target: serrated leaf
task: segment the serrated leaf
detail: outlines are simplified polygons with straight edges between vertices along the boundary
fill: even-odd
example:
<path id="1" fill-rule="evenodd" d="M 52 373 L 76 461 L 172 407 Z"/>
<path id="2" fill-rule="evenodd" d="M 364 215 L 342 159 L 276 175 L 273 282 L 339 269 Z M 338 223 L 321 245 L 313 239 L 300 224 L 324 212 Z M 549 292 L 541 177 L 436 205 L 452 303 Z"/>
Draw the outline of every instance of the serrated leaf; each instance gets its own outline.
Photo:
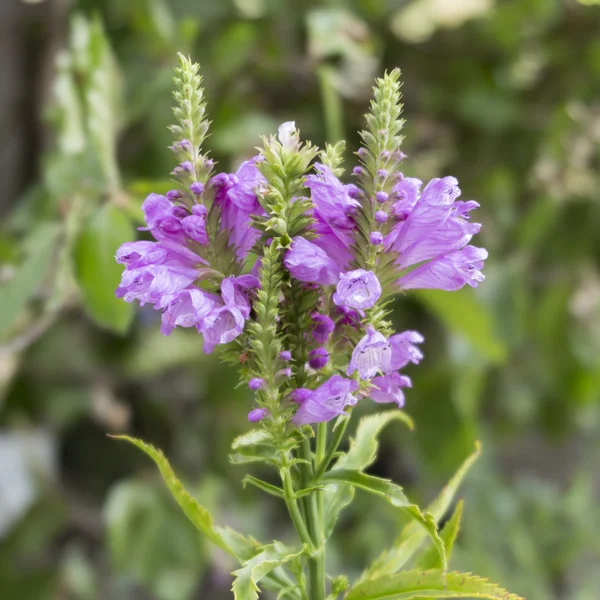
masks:
<path id="1" fill-rule="evenodd" d="M 418 523 L 409 523 L 402 531 L 392 547 L 383 553 L 374 561 L 361 578 L 362 581 L 398 571 L 414 554 L 425 539 L 426 534 Z M 426 512 L 437 522 L 442 518 L 448 509 L 458 488 L 468 471 L 479 455 L 480 450 L 478 445 L 476 451 L 468 457 L 435 500 L 431 503 Z"/>
<path id="2" fill-rule="evenodd" d="M 257 600 L 259 591 L 258 584 L 264 577 L 276 569 L 291 561 L 299 559 L 305 551 L 304 547 L 301 551 L 295 553 L 286 548 L 283 544 L 277 542 L 263 547 L 259 553 L 243 564 L 241 568 L 232 573 L 235 577 L 232 589 L 235 600 Z"/>
<path id="3" fill-rule="evenodd" d="M 118 435 L 113 438 L 129 442 L 139 448 L 155 462 L 165 482 L 173 497 L 189 519 L 201 533 L 216 545 L 235 557 L 236 553 L 226 540 L 227 536 L 231 536 L 231 532 L 224 533 L 222 529 L 215 526 L 208 510 L 199 504 L 185 489 L 176 476 L 164 454 L 152 446 L 138 439 L 127 436 Z"/>
<path id="4" fill-rule="evenodd" d="M 441 570 L 424 571 L 420 570 L 411 570 L 394 575 L 390 575 L 364 581 L 353 587 L 346 596 L 344 600 L 411 600 L 435 598 L 478 598 L 490 600 L 524 600 L 518 596 L 510 593 L 497 585 L 477 576 L 467 573 L 445 573 Z"/>
<path id="5" fill-rule="evenodd" d="M 86 309 L 98 324 L 123 334 L 128 328 L 133 316 L 133 305 L 115 297 L 115 290 L 119 283 L 123 267 L 115 262 L 114 257 L 117 249 L 124 242 L 135 239 L 135 233 L 130 221 L 118 207 L 108 203 L 94 213 L 82 229 L 74 245 L 75 276 L 80 287 Z"/>
<path id="6" fill-rule="evenodd" d="M 412 420 L 402 411 L 393 410 L 374 414 L 363 418 L 358 425 L 355 437 L 351 442 L 349 451 L 336 461 L 335 468 L 344 468 L 358 470 L 363 470 L 375 460 L 379 446 L 378 437 L 382 429 L 391 422 L 397 420 L 402 421 L 407 424 L 409 428 L 413 428 Z M 327 489 L 323 494 L 324 501 L 325 527 L 325 538 L 330 537 L 340 512 L 352 501 L 354 494 L 353 488 L 346 485 L 338 485 Z"/>
<path id="7" fill-rule="evenodd" d="M 463 509 L 463 500 L 461 499 L 458 503 L 452 516 L 444 526 L 439 535 L 444 544 L 447 561 L 450 561 L 452 551 L 457 537 L 459 533 Z M 435 547 L 429 547 L 419 557 L 416 563 L 416 567 L 423 570 L 434 569 L 443 569 L 438 551 Z"/>
<path id="8" fill-rule="evenodd" d="M 0 313 L 0 338 L 6 335 L 21 313 L 26 304 L 34 295 L 40 287 L 49 271 L 53 260 L 56 256 L 55 249 L 61 226 L 51 223 L 47 223 L 39 226 L 33 231 L 25 246 L 27 250 L 27 259 L 17 267 L 15 275 L 0 287 L 0 305 L 2 309 Z"/>
<path id="9" fill-rule="evenodd" d="M 498 365 L 505 361 L 507 354 L 506 346 L 495 332 L 491 314 L 478 299 L 471 288 L 465 288 L 451 293 L 438 290 L 415 290 L 414 294 L 447 326 L 449 330 L 465 338 L 476 350 L 480 352 L 491 362 Z"/>
<path id="10" fill-rule="evenodd" d="M 328 483 L 347 484 L 364 490 L 382 497 L 388 501 L 394 506 L 401 508 L 411 506 L 411 503 L 402 491 L 402 488 L 389 480 L 369 475 L 357 470 L 349 469 L 335 469 L 324 474 L 319 483 Z"/>

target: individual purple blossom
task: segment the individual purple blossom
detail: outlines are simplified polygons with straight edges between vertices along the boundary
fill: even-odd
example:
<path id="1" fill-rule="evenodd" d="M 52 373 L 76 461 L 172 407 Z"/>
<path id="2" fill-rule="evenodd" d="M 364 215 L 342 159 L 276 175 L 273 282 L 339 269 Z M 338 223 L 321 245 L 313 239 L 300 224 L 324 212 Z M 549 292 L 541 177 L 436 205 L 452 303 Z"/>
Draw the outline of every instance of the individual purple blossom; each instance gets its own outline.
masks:
<path id="1" fill-rule="evenodd" d="M 169 190 L 166 194 L 166 198 L 171 201 L 174 201 L 179 199 L 182 197 L 182 193 L 178 190 Z"/>
<path id="2" fill-rule="evenodd" d="M 295 388 L 290 394 L 290 399 L 299 404 L 301 404 L 308 400 L 312 395 L 313 391 L 307 388 Z"/>
<path id="3" fill-rule="evenodd" d="M 372 271 L 367 271 L 363 269 L 358 269 L 340 275 L 340 280 L 333 296 L 333 300 L 336 305 L 341 305 L 358 309 L 367 309 L 373 307 L 381 295 L 382 289 L 378 279 Z"/>
<path id="4" fill-rule="evenodd" d="M 292 354 L 290 351 L 286 350 L 285 350 L 281 352 L 280 351 L 279 358 L 284 361 L 288 361 L 291 360 L 292 356 Z"/>
<path id="5" fill-rule="evenodd" d="M 176 294 L 163 311 L 161 321 L 161 333 L 168 336 L 176 326 L 186 327 L 190 327 L 198 325 L 202 319 L 209 315 L 215 304 L 213 296 L 197 288 L 193 287 L 188 289 L 185 289 Z"/>
<path id="6" fill-rule="evenodd" d="M 206 225 L 204 217 L 195 215 L 190 215 L 182 219 L 181 222 L 185 235 L 195 242 L 203 246 L 208 244 L 209 238 L 206 229 Z"/>
<path id="7" fill-rule="evenodd" d="M 313 369 L 318 370 L 323 368 L 329 361 L 329 355 L 328 351 L 324 348 L 317 348 L 310 351 L 308 355 L 308 360 L 309 366 Z"/>
<path id="8" fill-rule="evenodd" d="M 358 389 L 358 383 L 353 380 L 344 378 L 338 375 L 334 375 L 310 394 L 305 397 L 291 421 L 297 425 L 313 424 L 315 423 L 326 422 L 344 413 L 347 406 L 352 406 L 357 403 L 357 399 L 351 394 Z"/>
<path id="9" fill-rule="evenodd" d="M 370 233 L 369 239 L 371 244 L 375 245 L 379 245 L 383 244 L 384 238 L 383 234 L 379 231 L 374 231 Z"/>
<path id="10" fill-rule="evenodd" d="M 329 316 L 318 313 L 314 313 L 310 316 L 315 324 L 316 324 L 311 333 L 312 337 L 319 343 L 323 344 L 327 342 L 331 334 L 335 328 L 335 323 Z"/>
<path id="11" fill-rule="evenodd" d="M 468 245 L 462 249 L 433 260 L 411 271 L 397 280 L 397 284 L 404 290 L 413 289 L 439 289 L 447 291 L 456 291 L 466 284 L 476 288 L 486 277 L 480 272 L 489 253 L 484 249 Z"/>
<path id="12" fill-rule="evenodd" d="M 196 216 L 202 217 L 206 217 L 208 210 L 206 206 L 202 204 L 195 204 L 192 208 L 192 214 Z"/>
<path id="13" fill-rule="evenodd" d="M 349 190 L 356 190 L 355 186 L 342 184 L 329 168 L 318 163 L 314 165 L 318 175 L 309 176 L 305 184 L 311 191 L 311 196 L 315 212 L 338 234 L 352 230 L 355 226 L 352 216 L 359 205 L 358 201 L 349 195 Z"/>
<path id="14" fill-rule="evenodd" d="M 357 371 L 362 380 L 369 380 L 376 376 L 379 372 L 388 373 L 392 370 L 392 349 L 388 340 L 383 334 L 377 331 L 369 324 L 366 334 L 358 343 L 354 349 L 346 374 L 350 375 Z"/>
<path id="15" fill-rule="evenodd" d="M 419 364 L 423 357 L 423 353 L 416 345 L 424 342 L 424 337 L 416 331 L 409 330 L 399 334 L 394 335 L 389 338 L 389 343 L 391 347 L 391 369 L 396 370 L 400 369 L 409 363 Z"/>
<path id="16" fill-rule="evenodd" d="M 269 410 L 266 408 L 255 408 L 248 413 L 248 421 L 253 423 L 261 421 L 269 415 Z"/>
<path id="17" fill-rule="evenodd" d="M 254 290 L 260 287 L 260 283 L 257 277 L 250 274 L 234 277 L 229 277 L 222 280 L 221 285 L 221 292 L 225 305 L 235 308 L 246 318 L 250 317 L 251 305 L 251 295 Z"/>
<path id="18" fill-rule="evenodd" d="M 248 385 L 249 389 L 255 391 L 259 390 L 263 387 L 265 383 L 264 379 L 259 377 L 256 377 L 249 380 Z"/>
<path id="19" fill-rule="evenodd" d="M 412 387 L 412 383 L 409 377 L 394 372 L 386 375 L 375 377 L 371 382 L 373 387 L 369 393 L 369 397 L 374 401 L 378 403 L 396 403 L 399 408 L 404 407 L 405 399 L 403 388 Z"/>
<path id="20" fill-rule="evenodd" d="M 193 182 L 190 186 L 190 190 L 194 195 L 198 196 L 202 194 L 204 190 L 204 186 L 203 183 L 199 182 Z"/>
<path id="21" fill-rule="evenodd" d="M 242 332 L 245 323 L 245 319 L 240 310 L 233 306 L 225 306 L 221 305 L 213 309 L 211 312 L 197 327 L 204 337 L 204 352 L 208 354 L 212 353 L 216 345 L 229 343 L 239 336 Z"/>
<path id="22" fill-rule="evenodd" d="M 284 257 L 284 264 L 292 276 L 300 281 L 308 283 L 316 283 L 322 285 L 333 285 L 339 280 L 340 269 L 324 250 L 315 244 L 301 237 L 294 237 L 290 249 L 286 253 Z"/>
<path id="23" fill-rule="evenodd" d="M 194 169 L 193 164 L 189 161 L 183 161 L 180 166 L 183 170 L 189 173 L 191 173 Z"/>

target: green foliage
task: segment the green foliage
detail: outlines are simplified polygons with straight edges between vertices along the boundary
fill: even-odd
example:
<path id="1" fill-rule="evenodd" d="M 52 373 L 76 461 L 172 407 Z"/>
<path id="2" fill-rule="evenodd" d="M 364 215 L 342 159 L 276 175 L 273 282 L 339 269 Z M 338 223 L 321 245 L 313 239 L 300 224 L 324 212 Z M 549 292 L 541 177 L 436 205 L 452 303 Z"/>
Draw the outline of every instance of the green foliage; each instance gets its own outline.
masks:
<path id="1" fill-rule="evenodd" d="M 415 570 L 365 581 L 350 589 L 345 600 L 405 600 L 429 598 L 480 598 L 490 600 L 524 600 L 518 596 L 510 593 L 485 579 L 474 576 L 469 573 L 449 573 L 439 570 L 424 571 Z"/>
<path id="2" fill-rule="evenodd" d="M 426 532 L 416 523 L 409 523 L 403 530 L 396 540 L 392 548 L 383 553 L 376 559 L 362 576 L 361 581 L 396 572 L 404 566 L 413 556 L 426 537 Z M 465 476 L 479 455 L 479 447 L 474 454 L 468 457 L 434 501 L 427 507 L 426 514 L 431 515 L 435 523 L 443 517 Z"/>
<path id="3" fill-rule="evenodd" d="M 56 224 L 46 223 L 37 227 L 29 239 L 29 243 L 27 247 L 27 257 L 10 280 L 0 288 L 0 303 L 2 307 L 0 314 L 0 338 L 4 338 L 21 314 L 25 306 L 40 289 L 47 277 L 52 266 L 57 249 L 57 241 L 60 231 Z"/>
<path id="4" fill-rule="evenodd" d="M 252 542 L 245 542 L 241 536 L 230 531 L 215 526 L 209 512 L 196 501 L 185 489 L 174 473 L 171 467 L 161 451 L 137 439 L 126 436 L 112 436 L 118 439 L 124 440 L 136 446 L 150 457 L 156 464 L 166 484 L 174 498 L 188 518 L 203 535 L 217 546 L 233 556 L 239 556 L 237 546 L 241 544 L 243 550 L 254 547 Z M 231 545 L 232 539 L 236 543 Z"/>
<path id="5" fill-rule="evenodd" d="M 119 283 L 123 267 L 114 261 L 115 252 L 121 244 L 134 239 L 134 230 L 128 217 L 115 204 L 106 204 L 96 211 L 84 225 L 77 238 L 74 249 L 75 274 L 82 293 L 85 306 L 94 320 L 100 325 L 121 333 L 126 332 L 134 315 L 134 306 L 115 297 L 114 291 Z"/>
<path id="6" fill-rule="evenodd" d="M 243 563 L 242 567 L 232 573 L 235 577 L 232 588 L 235 600 L 258 600 L 259 589 L 257 584 L 271 572 L 278 568 L 291 562 L 298 563 L 305 551 L 305 548 L 297 552 L 293 552 L 282 544 L 277 542 L 270 545 L 262 547 L 256 555 L 247 561 Z M 287 590 L 282 597 L 285 597 L 285 593 L 291 590 Z M 295 569 L 298 570 L 298 564 Z"/>

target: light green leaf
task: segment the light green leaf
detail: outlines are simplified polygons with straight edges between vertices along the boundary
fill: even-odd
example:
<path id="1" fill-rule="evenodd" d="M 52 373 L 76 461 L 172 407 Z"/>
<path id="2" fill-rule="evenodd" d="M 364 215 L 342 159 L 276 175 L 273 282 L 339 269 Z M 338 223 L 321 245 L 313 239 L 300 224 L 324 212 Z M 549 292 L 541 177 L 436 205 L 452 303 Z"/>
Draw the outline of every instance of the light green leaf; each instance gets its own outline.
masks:
<path id="1" fill-rule="evenodd" d="M 265 462 L 275 464 L 278 462 L 276 451 L 270 441 L 271 439 L 267 431 L 259 429 L 255 429 L 248 432 L 238 437 L 233 441 L 232 446 L 233 454 L 230 455 L 230 462 L 234 464 L 243 464 L 257 462 Z"/>
<path id="2" fill-rule="evenodd" d="M 482 304 L 471 288 L 465 288 L 454 292 L 447 292 L 436 290 L 417 290 L 413 292 L 449 330 L 460 336 L 464 337 L 474 348 L 480 352 L 491 362 L 495 364 L 503 363 L 507 356 L 507 350 L 504 344 L 495 332 L 491 315 Z"/>
<path id="3" fill-rule="evenodd" d="M 394 506 L 404 508 L 412 505 L 403 492 L 401 487 L 393 483 L 389 480 L 369 475 L 357 470 L 349 469 L 335 469 L 325 474 L 318 483 L 327 483 L 348 484 L 354 487 L 357 487 L 386 499 Z"/>
<path id="4" fill-rule="evenodd" d="M 245 485 L 250 484 L 256 487 L 269 494 L 281 499 L 284 498 L 284 493 L 282 489 L 250 475 L 246 475 L 242 481 L 242 484 L 245 488 Z"/>
<path id="5" fill-rule="evenodd" d="M 417 523 L 409 523 L 402 531 L 392 547 L 383 553 L 376 559 L 362 576 L 361 581 L 396 572 L 411 558 L 425 539 L 426 534 Z M 437 523 L 442 518 L 450 506 L 458 488 L 468 471 L 479 455 L 480 450 L 478 445 L 476 451 L 467 458 L 439 495 L 426 510 Z"/>
<path id="6" fill-rule="evenodd" d="M 454 512 L 451 518 L 444 526 L 440 533 L 440 537 L 444 544 L 447 560 L 450 561 L 452 551 L 459 532 L 463 510 L 463 500 L 461 499 L 458 503 Z M 420 569 L 424 570 L 433 569 L 443 569 L 440 559 L 439 553 L 435 547 L 428 547 L 418 559 L 416 566 Z"/>
<path id="7" fill-rule="evenodd" d="M 445 573 L 441 570 L 424 571 L 420 570 L 413 570 L 361 582 L 350 590 L 345 600 L 402 600 L 438 598 L 480 598 L 490 600 L 524 600 L 518 596 L 512 594 L 487 580 L 467 573 Z"/>
<path id="8" fill-rule="evenodd" d="M 391 410 L 364 417 L 359 423 L 355 437 L 351 442 L 349 451 L 336 462 L 335 468 L 342 468 L 358 470 L 363 470 L 375 460 L 379 446 L 378 437 L 382 429 L 391 422 L 399 420 L 405 422 L 410 429 L 414 427 L 411 419 L 404 412 L 397 410 Z M 325 539 L 329 537 L 334 528 L 341 510 L 352 501 L 354 494 L 353 487 L 346 485 L 330 486 L 324 493 L 325 527 Z"/>
<path id="9" fill-rule="evenodd" d="M 0 287 L 0 334 L 0 338 L 4 337 L 9 331 L 25 307 L 26 303 L 34 296 L 48 274 L 53 261 L 57 256 L 55 249 L 61 226 L 51 223 L 44 223 L 35 229 L 25 245 L 27 249 L 27 257 L 23 263 L 17 267 L 15 275 Z"/>
<path id="10" fill-rule="evenodd" d="M 115 297 L 115 290 L 119 283 L 123 268 L 115 262 L 114 256 L 117 249 L 124 242 L 132 240 L 136 237 L 131 223 L 121 210 L 109 202 L 98 210 L 83 227 L 75 243 L 74 252 L 76 279 L 81 289 L 85 305 L 90 314 L 97 323 L 123 334 L 128 328 L 133 316 L 133 305 Z"/>
<path id="11" fill-rule="evenodd" d="M 136 446 L 150 457 L 156 464 L 173 497 L 190 520 L 202 534 L 219 547 L 231 555 L 237 556 L 227 539 L 229 537 L 233 537 L 230 532 L 224 535 L 223 530 L 215 526 L 210 513 L 193 498 L 184 488 L 182 484 L 177 478 L 169 463 L 161 451 L 138 439 L 119 435 L 112 438 L 124 440 Z"/>
<path id="12" fill-rule="evenodd" d="M 394 506 L 403 509 L 422 529 L 423 535 L 428 534 L 432 540 L 444 569 L 446 568 L 446 554 L 444 544 L 438 533 L 435 519 L 430 513 L 423 514 L 417 506 L 409 501 L 402 491 L 401 487 L 388 480 L 368 475 L 359 471 L 347 469 L 334 469 L 324 475 L 319 483 L 325 482 L 349 484 L 384 498 Z"/>
<path id="13" fill-rule="evenodd" d="M 298 561 L 305 552 L 304 548 L 295 554 L 279 542 L 263 547 L 259 553 L 243 564 L 241 568 L 232 573 L 235 577 L 232 589 L 235 600 L 256 600 L 260 591 L 257 584 L 267 575 L 276 569 L 291 561 Z"/>

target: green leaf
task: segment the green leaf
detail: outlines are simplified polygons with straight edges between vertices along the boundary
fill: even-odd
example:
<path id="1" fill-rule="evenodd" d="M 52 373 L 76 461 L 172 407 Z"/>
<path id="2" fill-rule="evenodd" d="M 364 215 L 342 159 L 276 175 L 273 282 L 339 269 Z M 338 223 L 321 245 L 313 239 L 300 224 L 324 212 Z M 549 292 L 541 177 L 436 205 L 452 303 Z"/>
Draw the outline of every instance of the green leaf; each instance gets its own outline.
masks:
<path id="1" fill-rule="evenodd" d="M 425 539 L 426 534 L 418 523 L 410 523 L 403 530 L 391 548 L 383 553 L 374 561 L 361 578 L 362 581 L 398 571 L 414 554 Z M 481 453 L 478 445 L 475 452 L 468 457 L 435 500 L 430 505 L 427 509 L 427 513 L 437 522 L 441 519 L 449 508 L 459 486 L 472 465 Z"/>
<path id="2" fill-rule="evenodd" d="M 431 311 L 448 329 L 456 334 L 465 338 L 476 350 L 480 352 L 492 363 L 499 364 L 505 362 L 507 355 L 507 350 L 504 344 L 495 332 L 492 317 L 471 289 L 464 288 L 460 291 L 448 292 L 436 290 L 415 290 L 414 292 Z"/>
<path id="3" fill-rule="evenodd" d="M 447 561 L 444 544 L 438 533 L 435 519 L 430 513 L 423 514 L 417 506 L 409 501 L 402 491 L 401 487 L 388 480 L 368 475 L 359 471 L 347 469 L 334 469 L 324 475 L 319 483 L 325 482 L 349 484 L 384 498 L 394 506 L 403 509 L 422 529 L 423 535 L 428 534 L 432 541 L 445 570 Z"/>
<path id="4" fill-rule="evenodd" d="M 74 252 L 76 279 L 81 289 L 85 305 L 90 314 L 97 323 L 119 333 L 127 331 L 133 316 L 133 305 L 115 297 L 115 290 L 119 283 L 123 267 L 115 262 L 115 252 L 122 243 L 136 238 L 131 222 L 118 207 L 108 203 L 95 212 L 82 229 L 75 243 Z"/>
<path id="5" fill-rule="evenodd" d="M 27 257 L 23 263 L 17 267 L 15 275 L 0 287 L 0 334 L 0 338 L 4 337 L 12 327 L 27 303 L 35 294 L 48 274 L 53 261 L 56 257 L 55 247 L 60 231 L 60 226 L 52 223 L 45 223 L 36 228 L 26 242 Z"/>
<path id="6" fill-rule="evenodd" d="M 479 598 L 491 600 L 524 600 L 518 596 L 512 594 L 487 580 L 468 573 L 445 573 L 441 570 L 424 571 L 420 570 L 413 570 L 361 582 L 350 590 L 344 600 L 402 600 L 438 598 Z"/>
<path id="7" fill-rule="evenodd" d="M 458 503 L 454 512 L 451 518 L 445 525 L 440 533 L 440 537 L 444 544 L 447 560 L 450 560 L 452 551 L 457 537 L 460 530 L 460 526 L 463 510 L 463 500 L 461 499 Z M 426 549 L 424 553 L 419 557 L 416 566 L 420 569 L 424 570 L 433 569 L 444 569 L 440 560 L 439 553 L 435 547 L 431 547 Z"/>
<path id="8" fill-rule="evenodd" d="M 216 545 L 231 555 L 238 556 L 231 546 L 231 538 L 235 539 L 236 544 L 240 542 L 240 537 L 232 532 L 225 532 L 220 528 L 215 526 L 209 512 L 196 501 L 184 488 L 182 484 L 177 478 L 170 465 L 162 452 L 138 439 L 127 436 L 112 436 L 120 440 L 124 440 L 136 446 L 150 457 L 156 464 L 173 497 L 189 519 L 201 533 Z"/>
<path id="9" fill-rule="evenodd" d="M 259 553 L 243 564 L 241 568 L 232 573 L 235 577 L 232 589 L 235 600 L 256 600 L 260 591 L 257 584 L 267 575 L 276 569 L 291 561 L 298 561 L 305 552 L 305 548 L 294 554 L 282 544 L 278 542 L 272 544 L 263 547 Z"/>
<path id="10" fill-rule="evenodd" d="M 404 412 L 397 410 L 392 410 L 364 417 L 359 423 L 355 437 L 351 442 L 349 451 L 336 461 L 335 468 L 343 468 L 357 470 L 363 470 L 375 460 L 379 446 L 378 437 L 382 429 L 392 421 L 403 421 L 410 429 L 414 428 L 412 421 Z M 341 511 L 352 501 L 354 494 L 353 487 L 346 485 L 337 485 L 328 488 L 324 493 L 325 535 L 326 540 L 331 534 Z"/>
<path id="11" fill-rule="evenodd" d="M 246 475 L 242 481 L 242 485 L 245 487 L 246 484 L 250 484 L 256 487 L 269 494 L 281 499 L 284 498 L 284 493 L 282 489 L 250 475 Z"/>
<path id="12" fill-rule="evenodd" d="M 413 505 L 411 503 L 402 491 L 402 488 L 389 480 L 365 474 L 360 471 L 351 469 L 335 469 L 324 474 L 319 483 L 329 483 L 348 484 L 382 497 L 389 501 L 392 505 L 400 508 L 404 508 Z"/>

